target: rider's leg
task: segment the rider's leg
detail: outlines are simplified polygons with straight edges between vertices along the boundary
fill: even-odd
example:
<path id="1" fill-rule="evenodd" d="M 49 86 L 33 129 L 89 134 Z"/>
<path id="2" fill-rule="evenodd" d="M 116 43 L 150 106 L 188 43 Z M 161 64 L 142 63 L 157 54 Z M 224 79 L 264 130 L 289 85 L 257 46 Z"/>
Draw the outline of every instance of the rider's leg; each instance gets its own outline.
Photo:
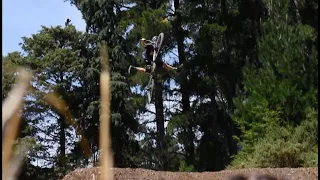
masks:
<path id="1" fill-rule="evenodd" d="M 135 69 L 141 72 L 146 72 L 146 69 L 141 67 L 134 67 Z"/>
<path id="2" fill-rule="evenodd" d="M 131 65 L 130 66 L 128 70 L 129 75 L 132 71 L 132 69 L 137 70 L 137 71 L 147 73 L 145 68 L 140 67 L 136 67 Z"/>
<path id="3" fill-rule="evenodd" d="M 143 60 L 144 60 L 146 65 L 148 66 L 149 64 L 151 67 L 153 56 L 153 52 L 148 45 L 147 48 L 143 51 L 142 56 Z"/>
<path id="4" fill-rule="evenodd" d="M 171 71 L 169 70 L 173 71 L 176 71 L 177 69 L 177 68 L 169 65 L 163 62 L 163 65 L 162 65 L 164 69 Z"/>

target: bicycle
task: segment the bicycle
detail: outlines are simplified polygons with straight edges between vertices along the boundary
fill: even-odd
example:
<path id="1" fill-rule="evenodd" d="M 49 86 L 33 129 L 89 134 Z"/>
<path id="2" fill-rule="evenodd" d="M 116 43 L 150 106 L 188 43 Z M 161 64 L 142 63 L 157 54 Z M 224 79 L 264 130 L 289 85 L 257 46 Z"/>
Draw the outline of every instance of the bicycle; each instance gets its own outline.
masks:
<path id="1" fill-rule="evenodd" d="M 152 44 L 154 48 L 153 57 L 152 65 L 150 75 L 149 81 L 147 87 L 147 88 L 148 94 L 147 92 L 148 99 L 148 103 L 150 104 L 153 98 L 153 93 L 155 81 L 153 75 L 154 77 L 154 72 L 156 68 L 156 63 L 157 57 L 160 51 L 162 44 L 164 36 L 164 33 L 161 32 L 158 36 L 155 43 L 155 41 L 148 40 L 148 42 Z"/>

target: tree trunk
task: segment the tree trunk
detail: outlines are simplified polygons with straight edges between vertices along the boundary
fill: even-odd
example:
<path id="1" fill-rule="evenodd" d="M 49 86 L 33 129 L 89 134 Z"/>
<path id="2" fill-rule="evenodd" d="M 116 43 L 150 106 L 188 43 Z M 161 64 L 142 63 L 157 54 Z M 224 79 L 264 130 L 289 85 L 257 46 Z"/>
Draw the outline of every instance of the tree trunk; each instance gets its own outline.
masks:
<path id="1" fill-rule="evenodd" d="M 65 120 L 62 114 L 59 114 L 59 117 L 58 122 L 60 127 L 59 138 L 59 148 L 60 152 L 59 157 L 59 166 L 61 167 L 65 167 L 66 165 L 66 151 L 65 153 L 66 145 L 66 137 L 65 133 L 66 125 Z M 63 93 L 63 87 L 61 87 L 61 83 L 63 83 L 64 79 L 63 73 L 61 72 L 60 72 L 58 93 L 61 94 Z"/>
<path id="2" fill-rule="evenodd" d="M 184 31 L 182 28 L 182 24 L 181 15 L 179 11 L 180 3 L 179 5 L 179 0 L 175 0 L 174 3 L 176 20 L 175 24 L 175 28 L 174 32 L 177 39 L 177 46 L 178 50 L 179 64 L 183 64 L 185 61 L 185 55 L 184 48 L 185 50 L 184 41 L 185 38 Z M 194 163 L 195 158 L 194 147 L 194 143 L 193 143 L 195 136 L 193 130 L 193 126 L 189 121 L 188 126 L 185 130 L 187 133 L 188 138 L 188 142 L 189 143 L 185 144 L 186 154 L 186 161 L 187 165 L 193 165 Z M 183 113 L 188 113 L 190 110 L 190 103 L 189 96 L 190 96 L 187 90 L 186 83 L 187 80 L 186 77 L 181 77 L 181 85 L 182 103 Z"/>
<path id="3" fill-rule="evenodd" d="M 223 112 L 226 114 L 221 118 L 223 118 L 223 122 L 222 122 L 226 134 L 226 138 L 230 155 L 231 156 L 235 155 L 237 152 L 237 143 L 233 138 L 234 135 L 241 135 L 236 133 L 237 126 L 236 125 L 226 112 Z M 235 92 L 237 82 L 239 77 L 240 77 L 238 73 L 237 67 L 233 66 L 227 66 L 229 67 L 228 71 L 236 74 L 233 76 L 227 77 L 229 78 L 228 83 L 230 88 L 226 93 L 227 100 L 228 104 L 227 111 L 233 112 L 234 109 L 233 104 L 233 98 L 235 97 L 236 91 Z M 230 55 L 232 51 L 232 46 L 230 45 L 231 39 L 230 37 L 234 34 L 229 30 L 228 29 L 225 33 L 225 39 L 224 44 L 225 48 L 227 51 L 226 55 L 227 57 L 227 63 L 231 65 L 232 65 L 231 60 L 232 57 Z M 226 0 L 221 0 L 221 8 L 223 25 L 230 26 L 232 25 L 231 21 L 232 21 L 229 16 L 227 8 Z M 258 29 L 259 34 L 260 33 L 260 29 Z"/>
<path id="4" fill-rule="evenodd" d="M 164 115 L 163 98 L 162 96 L 163 88 L 160 77 L 159 76 L 155 75 L 155 101 L 156 115 L 157 135 L 157 143 L 160 153 L 160 166 L 161 170 L 166 170 L 168 166 L 167 165 L 167 160 L 165 151 L 166 149 L 164 138 L 165 134 L 164 121 Z"/>
<path id="5" fill-rule="evenodd" d="M 60 127 L 59 138 L 60 147 L 59 145 L 60 152 L 59 159 L 59 166 L 61 167 L 65 167 L 66 165 L 66 155 L 65 151 L 66 147 L 65 146 L 66 140 L 65 131 L 66 125 L 63 117 L 61 116 L 60 115 L 59 122 Z"/>

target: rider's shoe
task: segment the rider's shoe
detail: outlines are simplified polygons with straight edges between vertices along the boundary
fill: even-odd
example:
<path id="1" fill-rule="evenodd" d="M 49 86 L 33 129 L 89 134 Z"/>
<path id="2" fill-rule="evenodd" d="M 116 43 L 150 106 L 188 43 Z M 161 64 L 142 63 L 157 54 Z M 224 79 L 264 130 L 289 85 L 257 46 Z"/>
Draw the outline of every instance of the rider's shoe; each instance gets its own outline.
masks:
<path id="1" fill-rule="evenodd" d="M 183 64 L 182 64 L 178 66 L 177 71 L 178 72 L 180 72 L 182 70 L 183 66 Z"/>
<path id="2" fill-rule="evenodd" d="M 130 74 L 132 68 L 131 64 L 128 69 L 128 74 Z"/>

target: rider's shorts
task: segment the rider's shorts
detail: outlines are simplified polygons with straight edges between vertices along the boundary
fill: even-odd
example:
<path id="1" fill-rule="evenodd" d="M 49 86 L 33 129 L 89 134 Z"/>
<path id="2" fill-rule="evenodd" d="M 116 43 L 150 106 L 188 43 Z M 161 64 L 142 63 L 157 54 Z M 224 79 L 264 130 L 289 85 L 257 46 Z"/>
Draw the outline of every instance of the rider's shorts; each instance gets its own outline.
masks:
<path id="1" fill-rule="evenodd" d="M 162 67 L 163 65 L 163 61 L 155 61 L 156 66 L 158 67 Z"/>
<path id="2" fill-rule="evenodd" d="M 145 59 L 147 58 L 152 60 L 153 56 L 152 58 L 152 55 L 150 55 L 153 50 L 153 47 L 151 46 L 146 46 L 145 49 L 142 54 L 142 58 Z"/>
<path id="3" fill-rule="evenodd" d="M 144 60 L 146 65 L 151 65 L 152 63 L 153 56 L 149 54 L 148 56 L 147 51 L 145 51 L 142 53 L 142 57 Z"/>

